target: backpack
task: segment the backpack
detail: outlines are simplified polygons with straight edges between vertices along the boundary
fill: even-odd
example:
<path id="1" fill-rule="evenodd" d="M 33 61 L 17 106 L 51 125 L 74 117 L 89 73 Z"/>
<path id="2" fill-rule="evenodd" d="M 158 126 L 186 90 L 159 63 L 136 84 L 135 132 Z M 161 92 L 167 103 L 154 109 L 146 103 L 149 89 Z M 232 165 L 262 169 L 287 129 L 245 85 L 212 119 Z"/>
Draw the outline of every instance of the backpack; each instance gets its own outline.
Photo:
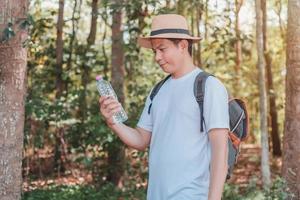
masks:
<path id="1" fill-rule="evenodd" d="M 226 179 L 230 179 L 235 164 L 237 161 L 238 156 L 240 152 L 240 143 L 245 140 L 248 135 L 249 125 L 249 120 L 245 102 L 241 99 L 233 98 L 229 95 L 229 100 L 228 100 L 230 128 L 228 135 L 228 170 Z M 208 77 L 213 75 L 203 71 L 196 76 L 194 83 L 194 95 L 199 106 L 200 112 L 200 120 L 201 132 L 203 132 L 204 117 L 203 114 L 205 89 L 205 84 Z M 150 98 L 151 102 L 148 108 L 148 114 L 150 114 L 153 100 L 156 95 L 159 91 L 162 86 L 172 75 L 168 75 L 168 76 L 156 84 L 150 94 Z"/>

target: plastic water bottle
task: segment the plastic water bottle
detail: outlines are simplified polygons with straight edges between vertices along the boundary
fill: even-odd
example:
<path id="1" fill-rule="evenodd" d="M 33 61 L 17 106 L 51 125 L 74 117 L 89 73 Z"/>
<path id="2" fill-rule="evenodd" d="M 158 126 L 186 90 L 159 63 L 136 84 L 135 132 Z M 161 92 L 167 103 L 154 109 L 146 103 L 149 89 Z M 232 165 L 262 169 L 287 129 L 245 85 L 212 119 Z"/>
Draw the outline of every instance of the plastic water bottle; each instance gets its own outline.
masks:
<path id="1" fill-rule="evenodd" d="M 98 75 L 96 78 L 96 83 L 97 89 L 101 97 L 102 96 L 111 96 L 117 100 L 118 100 L 117 96 L 114 90 L 111 85 L 108 81 L 104 80 L 102 76 Z M 125 122 L 128 118 L 128 117 L 125 111 L 121 105 L 121 110 L 113 115 L 113 119 L 114 123 L 120 123 Z"/>

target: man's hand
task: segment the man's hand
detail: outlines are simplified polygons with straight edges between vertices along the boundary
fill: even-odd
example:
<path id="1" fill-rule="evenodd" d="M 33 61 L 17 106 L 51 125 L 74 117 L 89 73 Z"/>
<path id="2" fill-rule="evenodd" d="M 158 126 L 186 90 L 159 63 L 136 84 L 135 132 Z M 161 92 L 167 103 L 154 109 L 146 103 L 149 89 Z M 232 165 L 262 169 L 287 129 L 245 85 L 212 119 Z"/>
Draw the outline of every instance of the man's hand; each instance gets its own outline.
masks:
<path id="1" fill-rule="evenodd" d="M 121 110 L 121 104 L 114 98 L 110 96 L 103 96 L 105 97 L 100 97 L 99 100 L 100 111 L 109 127 L 116 133 L 123 142 L 129 146 L 138 150 L 145 150 L 148 146 L 150 142 L 151 136 L 151 132 L 145 130 L 139 127 L 135 129 L 121 123 L 119 124 L 115 124 L 115 123 L 112 116 L 116 113 Z"/>
<path id="2" fill-rule="evenodd" d="M 100 111 L 103 116 L 105 119 L 106 123 L 108 123 L 108 125 L 112 125 L 116 123 L 114 122 L 113 118 L 113 115 L 121 110 L 121 105 L 116 99 L 111 96 L 101 96 L 99 99 L 99 103 Z"/>

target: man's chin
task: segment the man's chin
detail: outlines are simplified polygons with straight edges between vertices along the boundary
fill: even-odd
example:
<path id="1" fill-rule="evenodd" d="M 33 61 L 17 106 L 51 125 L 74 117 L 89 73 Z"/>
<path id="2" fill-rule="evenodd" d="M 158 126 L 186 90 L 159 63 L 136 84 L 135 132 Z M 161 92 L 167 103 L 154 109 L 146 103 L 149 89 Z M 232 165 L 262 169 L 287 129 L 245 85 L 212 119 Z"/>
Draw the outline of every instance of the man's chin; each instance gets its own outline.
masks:
<path id="1" fill-rule="evenodd" d="M 169 73 L 170 73 L 170 69 L 169 69 L 168 65 L 164 64 L 165 65 L 160 65 L 160 67 L 164 72 Z"/>

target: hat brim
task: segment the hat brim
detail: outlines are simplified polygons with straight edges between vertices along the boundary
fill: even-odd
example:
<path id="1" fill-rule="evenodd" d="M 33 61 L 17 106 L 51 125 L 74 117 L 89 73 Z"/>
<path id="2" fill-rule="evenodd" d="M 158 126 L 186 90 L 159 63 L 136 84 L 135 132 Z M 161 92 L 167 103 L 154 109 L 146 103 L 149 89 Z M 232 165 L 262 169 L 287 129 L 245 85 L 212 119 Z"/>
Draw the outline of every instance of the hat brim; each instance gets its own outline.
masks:
<path id="1" fill-rule="evenodd" d="M 179 34 L 171 34 L 167 33 L 169 34 L 161 34 L 154 36 L 142 37 L 141 35 L 138 39 L 138 43 L 141 47 L 148 48 L 152 49 L 151 39 L 158 39 L 158 38 L 162 39 L 166 39 L 170 38 L 175 39 L 183 39 L 192 40 L 194 44 L 202 39 L 201 37 L 196 37 L 190 36 Z"/>

